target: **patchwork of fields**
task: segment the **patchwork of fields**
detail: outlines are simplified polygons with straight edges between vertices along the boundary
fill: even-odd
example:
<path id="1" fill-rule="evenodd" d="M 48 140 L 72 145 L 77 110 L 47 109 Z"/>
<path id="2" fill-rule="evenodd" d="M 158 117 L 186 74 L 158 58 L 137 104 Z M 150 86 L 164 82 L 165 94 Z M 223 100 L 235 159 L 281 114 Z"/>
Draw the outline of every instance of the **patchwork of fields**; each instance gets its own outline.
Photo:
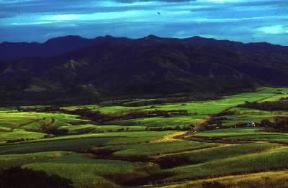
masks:
<path id="1" fill-rule="evenodd" d="M 263 120 L 273 121 L 276 117 L 288 117 L 288 111 L 278 110 L 269 111 L 249 108 L 242 105 L 248 102 L 254 102 L 277 101 L 288 97 L 288 88 L 263 88 L 253 92 L 248 92 L 224 97 L 219 99 L 203 101 L 193 101 L 166 103 L 151 103 L 146 99 L 117 104 L 101 105 L 63 106 L 52 108 L 48 106 L 28 106 L 0 108 L 0 171 L 4 171 L 13 167 L 45 172 L 50 176 L 54 175 L 71 180 L 72 186 L 77 188 L 90 187 L 104 188 L 127 187 L 195 187 L 202 188 L 217 187 L 288 187 L 288 132 L 268 130 Z"/>

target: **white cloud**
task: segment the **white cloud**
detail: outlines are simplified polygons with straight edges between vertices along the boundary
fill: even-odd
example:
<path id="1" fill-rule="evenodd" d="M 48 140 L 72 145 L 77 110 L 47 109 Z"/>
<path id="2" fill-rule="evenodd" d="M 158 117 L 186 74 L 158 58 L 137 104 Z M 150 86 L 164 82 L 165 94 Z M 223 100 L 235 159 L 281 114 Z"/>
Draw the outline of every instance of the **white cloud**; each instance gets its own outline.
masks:
<path id="1" fill-rule="evenodd" d="M 186 37 L 195 35 L 219 37 L 234 40 L 247 41 L 255 40 L 250 38 L 257 36 L 256 40 L 267 41 L 272 40 L 288 33 L 287 29 L 288 13 L 287 8 L 288 4 L 288 0 L 195 0 L 129 0 L 75 0 L 71 1 L 67 0 L 0 0 L 0 40 L 20 40 L 24 40 L 29 37 L 38 40 L 42 40 L 48 36 L 47 33 L 54 33 L 53 36 L 58 34 L 60 29 L 62 35 L 71 34 L 88 35 L 92 37 L 98 35 L 118 35 L 130 37 L 140 37 L 144 35 L 153 34 L 167 37 L 171 36 Z M 24 29 L 36 33 L 30 36 L 22 35 Z"/>
<path id="2" fill-rule="evenodd" d="M 259 33 L 260 32 L 264 34 L 271 34 L 275 35 L 280 34 L 288 34 L 288 25 L 270 25 L 272 26 L 267 26 L 261 27 L 257 29 Z"/>

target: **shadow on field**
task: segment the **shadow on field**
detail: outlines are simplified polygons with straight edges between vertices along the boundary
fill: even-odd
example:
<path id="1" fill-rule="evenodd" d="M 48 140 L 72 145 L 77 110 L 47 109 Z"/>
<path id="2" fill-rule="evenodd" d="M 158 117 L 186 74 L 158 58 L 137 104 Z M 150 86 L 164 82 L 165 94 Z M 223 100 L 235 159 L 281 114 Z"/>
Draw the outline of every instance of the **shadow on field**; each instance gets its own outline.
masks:
<path id="1" fill-rule="evenodd" d="M 151 174 L 148 176 L 127 179 L 127 177 L 123 179 L 120 179 L 119 176 L 110 177 L 113 181 L 122 186 L 136 186 L 151 185 L 156 184 L 163 183 L 165 182 L 160 181 L 166 178 L 174 176 L 176 174 L 169 172 L 160 172 L 162 173 L 157 173 Z"/>
<path id="2" fill-rule="evenodd" d="M 45 173 L 46 172 L 39 171 L 35 171 L 27 169 L 23 169 L 18 167 L 14 167 L 14 168 L 7 169 L 0 172 L 0 188 L 73 188 L 72 183 L 70 180 L 54 175 L 50 176 Z"/>
<path id="3" fill-rule="evenodd" d="M 158 164 L 162 169 L 166 169 L 180 166 L 196 164 L 200 162 L 201 161 L 192 161 L 189 157 L 181 156 L 170 156 L 168 157 L 163 157 L 155 159 L 154 160 L 153 162 Z"/>
<path id="4" fill-rule="evenodd" d="M 113 160 L 120 160 L 134 162 L 150 162 L 156 164 L 159 166 L 152 170 L 143 169 L 135 172 L 129 173 L 122 173 L 105 175 L 104 177 L 111 180 L 117 184 L 123 186 L 137 186 L 163 183 L 162 180 L 174 176 L 175 174 L 171 172 L 161 172 L 160 169 L 167 169 L 172 168 L 177 166 L 181 166 L 195 164 L 199 163 L 201 161 L 192 161 L 189 157 L 181 156 L 168 156 L 157 158 L 150 157 L 144 156 L 132 156 L 126 157 L 112 155 L 116 150 L 110 150 L 106 148 L 101 148 L 97 147 L 90 150 L 87 156 L 94 159 L 104 159 L 102 158 Z"/>

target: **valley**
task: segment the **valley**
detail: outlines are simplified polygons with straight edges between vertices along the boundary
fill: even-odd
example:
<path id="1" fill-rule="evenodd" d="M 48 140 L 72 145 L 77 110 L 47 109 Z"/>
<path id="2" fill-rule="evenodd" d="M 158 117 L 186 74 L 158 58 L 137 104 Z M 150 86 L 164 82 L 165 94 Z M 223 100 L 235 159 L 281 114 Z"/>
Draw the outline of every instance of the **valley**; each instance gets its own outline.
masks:
<path id="1" fill-rule="evenodd" d="M 3 173 L 11 168 L 20 167 L 28 170 L 45 172 L 49 177 L 54 175 L 70 182 L 62 186 L 79 188 L 86 187 L 108 188 L 125 187 L 197 187 L 201 188 L 236 187 L 246 188 L 255 186 L 264 187 L 283 187 L 288 186 L 287 176 L 288 160 L 288 131 L 282 124 L 287 121 L 288 111 L 280 105 L 286 105 L 288 88 L 262 87 L 254 91 L 223 96 L 216 99 L 177 101 L 167 99 L 165 102 L 154 99 L 137 99 L 110 101 L 105 103 L 82 105 L 41 105 L 0 107 L 0 168 Z M 272 105 L 273 109 L 263 111 L 259 106 L 267 108 Z M 5 180 L 0 178 L 0 182 Z"/>

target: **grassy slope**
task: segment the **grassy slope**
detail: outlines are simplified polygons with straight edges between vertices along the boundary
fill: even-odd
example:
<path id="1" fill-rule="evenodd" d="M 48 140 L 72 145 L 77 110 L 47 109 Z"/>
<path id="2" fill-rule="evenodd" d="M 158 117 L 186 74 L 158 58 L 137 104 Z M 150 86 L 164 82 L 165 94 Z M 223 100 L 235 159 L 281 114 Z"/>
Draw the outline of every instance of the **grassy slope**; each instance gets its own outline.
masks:
<path id="1" fill-rule="evenodd" d="M 288 185 L 288 174 L 286 170 L 282 170 L 284 171 L 268 171 L 264 172 L 250 173 L 238 175 L 232 175 L 220 177 L 190 181 L 185 181 L 180 183 L 176 183 L 168 185 L 158 186 L 156 187 L 175 188 L 185 188 L 189 187 L 198 188 L 202 188 L 202 184 L 205 183 L 219 182 L 230 187 L 239 187 L 243 188 L 256 187 L 269 187 L 280 188 L 287 187 Z"/>
<path id="2" fill-rule="evenodd" d="M 124 161 L 114 160 L 94 159 L 90 159 L 82 155 L 76 154 L 72 154 L 61 158 L 46 162 L 39 162 L 25 165 L 24 167 L 33 169 L 38 170 L 43 170 L 51 174 L 57 174 L 66 178 L 72 179 L 77 187 L 91 187 L 96 186 L 111 187 L 115 187 L 116 185 L 103 177 L 112 177 L 117 178 L 121 173 L 123 178 L 132 178 L 128 176 L 132 176 L 133 178 L 140 177 L 148 175 L 143 169 L 149 170 L 151 168 L 155 168 L 154 166 L 148 163 L 135 163 Z"/>
<path id="3" fill-rule="evenodd" d="M 227 175 L 235 173 L 242 173 L 264 171 L 277 169 L 282 168 L 288 168 L 288 147 L 279 147 L 279 148 L 258 153 L 246 154 L 238 156 L 225 158 L 214 160 L 199 164 L 195 165 L 190 165 L 182 167 L 178 167 L 168 170 L 176 174 L 178 175 L 166 180 L 180 180 L 192 178 L 196 178 L 211 177 Z"/>
<path id="4" fill-rule="evenodd" d="M 22 165 L 23 167 L 43 170 L 51 174 L 55 174 L 72 179 L 77 187 L 93 186 L 102 187 L 117 187 L 120 181 L 114 176 L 134 178 L 145 177 L 149 174 L 171 172 L 173 176 L 161 179 L 167 181 L 176 181 L 187 179 L 207 178 L 226 175 L 286 168 L 287 164 L 288 148 L 284 145 L 272 143 L 276 142 L 287 143 L 288 137 L 287 133 L 267 133 L 258 128 L 226 129 L 220 129 L 212 131 L 199 132 L 188 137 L 198 136 L 205 139 L 200 142 L 188 140 L 169 140 L 163 139 L 169 135 L 177 134 L 177 131 L 146 131 L 144 127 L 174 127 L 185 126 L 201 122 L 211 115 L 229 109 L 237 112 L 226 119 L 223 125 L 232 126 L 237 122 L 259 121 L 263 118 L 286 114 L 286 112 L 273 112 L 259 111 L 234 107 L 247 101 L 276 100 L 285 96 L 277 89 L 265 88 L 255 93 L 244 93 L 225 97 L 219 100 L 186 102 L 156 105 L 153 110 L 188 110 L 192 115 L 185 116 L 145 118 L 139 118 L 108 123 L 107 125 L 97 125 L 73 115 L 58 113 L 18 112 L 12 109 L 2 108 L 0 112 L 0 167 L 5 168 Z M 156 164 L 138 161 L 133 162 L 125 161 L 126 159 L 140 156 L 156 158 L 177 157 L 184 157 L 188 163 L 166 169 L 160 169 Z M 118 113 L 133 110 L 151 110 L 151 106 L 130 107 L 120 106 L 108 106 L 102 107 L 96 105 L 78 106 L 64 107 L 69 110 L 87 107 L 96 111 L 101 111 L 107 113 Z M 51 138 L 43 138 L 46 134 L 38 131 L 42 123 L 49 123 L 54 118 L 53 126 L 68 129 L 70 135 Z M 85 155 L 81 155 L 73 152 L 86 152 L 91 149 L 106 149 L 115 151 L 109 155 L 110 159 L 92 159 Z M 205 138 L 216 138 L 238 140 L 249 140 L 253 143 L 239 144 L 206 143 Z M 29 138 L 35 140 L 29 140 L 22 143 L 4 144 L 9 139 L 18 139 L 20 138 Z M 88 133 L 80 132 L 86 129 L 93 130 Z M 112 157 L 120 157 L 118 160 Z"/>

